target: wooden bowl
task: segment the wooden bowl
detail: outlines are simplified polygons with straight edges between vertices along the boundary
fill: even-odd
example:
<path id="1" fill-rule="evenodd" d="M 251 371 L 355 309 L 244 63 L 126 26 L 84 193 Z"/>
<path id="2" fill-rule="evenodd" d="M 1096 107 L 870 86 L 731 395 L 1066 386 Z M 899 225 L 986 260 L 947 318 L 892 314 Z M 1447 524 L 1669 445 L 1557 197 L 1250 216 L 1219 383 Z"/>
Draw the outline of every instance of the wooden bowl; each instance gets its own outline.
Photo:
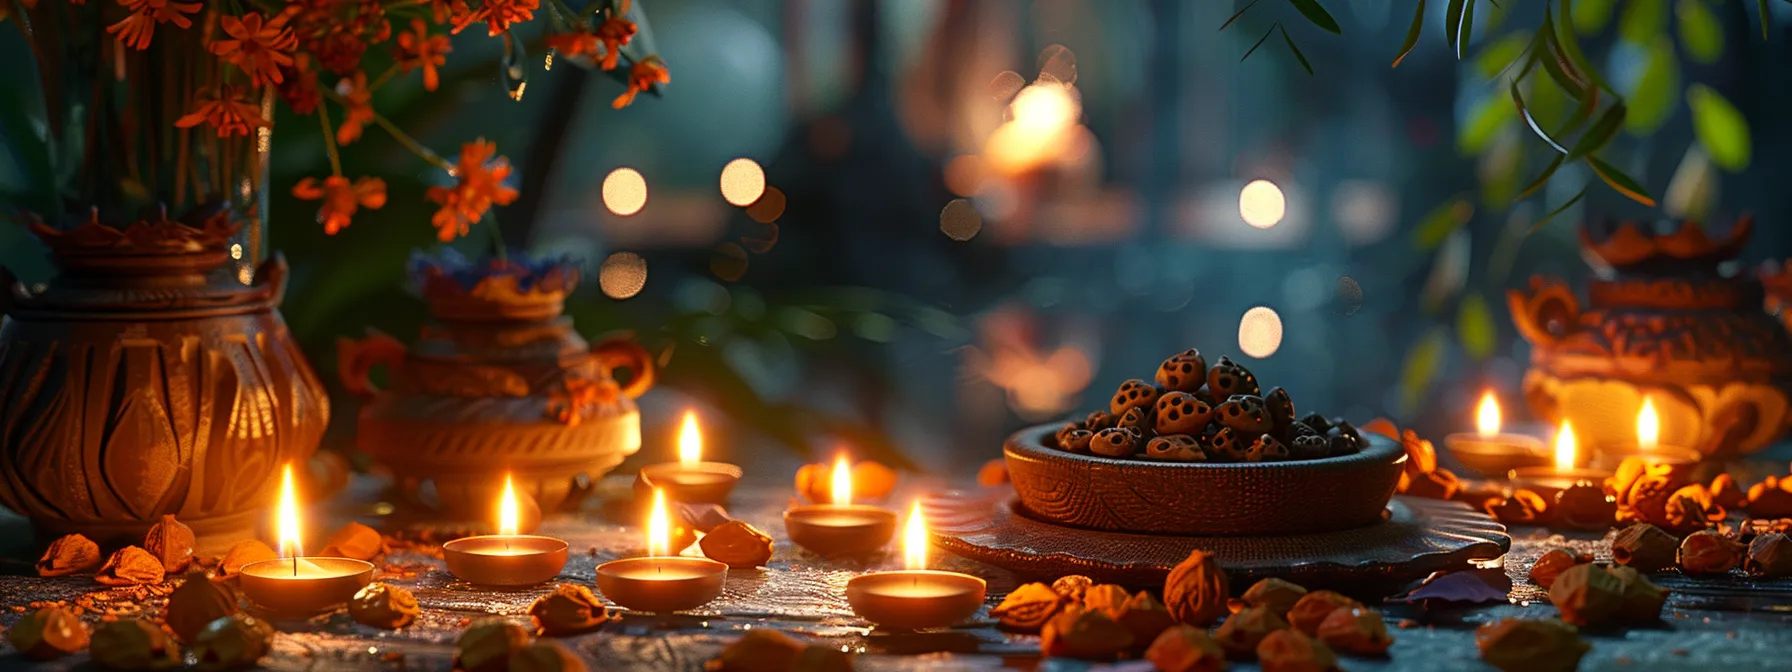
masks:
<path id="1" fill-rule="evenodd" d="M 1358 454 L 1314 460 L 1252 463 L 1207 463 L 1161 462 L 1070 453 L 1046 445 L 1060 424 L 1029 427 L 1010 436 L 1005 445 L 1006 464 L 1022 505 L 1029 514 L 1054 523 L 1105 531 L 1198 536 L 1277 536 L 1343 530 L 1379 523 L 1407 459 L 1402 446 L 1386 437 L 1364 433 L 1371 445 Z"/>

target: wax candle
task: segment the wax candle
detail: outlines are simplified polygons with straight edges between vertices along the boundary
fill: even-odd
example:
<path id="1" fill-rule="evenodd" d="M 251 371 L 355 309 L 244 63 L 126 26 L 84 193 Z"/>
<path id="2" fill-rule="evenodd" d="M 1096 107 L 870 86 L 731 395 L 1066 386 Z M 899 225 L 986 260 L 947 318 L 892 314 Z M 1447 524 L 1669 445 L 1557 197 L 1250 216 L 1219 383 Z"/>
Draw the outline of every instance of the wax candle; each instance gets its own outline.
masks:
<path id="1" fill-rule="evenodd" d="M 1700 452 L 1680 446 L 1665 445 L 1660 442 L 1660 419 L 1652 396 L 1645 395 L 1637 413 L 1635 445 L 1609 445 L 1597 446 L 1597 464 L 1601 467 L 1614 470 L 1627 458 L 1637 458 L 1650 465 L 1666 465 L 1677 471 L 1688 470 L 1702 459 Z"/>
<path id="2" fill-rule="evenodd" d="M 1578 466 L 1578 442 L 1571 423 L 1565 420 L 1558 431 L 1555 444 L 1555 464 L 1547 467 L 1528 467 L 1513 470 L 1510 475 L 1512 487 L 1531 490 L 1543 496 L 1546 501 L 1554 502 L 1559 493 L 1581 483 L 1598 484 L 1611 475 L 1611 470 Z"/>
<path id="3" fill-rule="evenodd" d="M 1545 466 L 1550 465 L 1550 456 L 1542 440 L 1526 435 L 1502 432 L 1502 418 L 1501 409 L 1492 391 L 1487 390 L 1477 406 L 1476 433 L 1452 433 L 1445 437 L 1445 447 L 1465 466 L 1484 475 L 1498 478 L 1505 477 L 1511 469 Z"/>
<path id="4" fill-rule="evenodd" d="M 635 611 L 669 613 L 697 608 L 720 597 L 725 587 L 728 565 L 707 558 L 674 556 L 670 550 L 671 529 L 664 491 L 656 488 L 653 492 L 650 512 L 646 527 L 646 545 L 648 557 L 624 559 L 603 563 L 596 568 L 596 582 L 599 592 L 616 604 Z"/>
<path id="5" fill-rule="evenodd" d="M 658 487 L 664 491 L 669 499 L 681 502 L 719 504 L 725 501 L 743 475 L 743 470 L 736 464 L 702 461 L 702 439 L 695 412 L 687 411 L 683 416 L 679 438 L 679 462 L 653 464 L 643 468 L 638 475 L 637 488 L 644 493 Z"/>
<path id="6" fill-rule="evenodd" d="M 568 557 L 568 544 L 563 540 L 547 536 L 519 534 L 519 512 L 512 477 L 507 473 L 498 504 L 498 534 L 472 536 L 454 540 L 443 545 L 444 559 L 449 572 L 458 578 L 475 584 L 493 586 L 513 586 L 534 585 L 554 579 L 563 569 Z"/>
<path id="7" fill-rule="evenodd" d="M 880 550 L 894 537 L 898 519 L 894 512 L 875 506 L 852 504 L 852 472 L 850 460 L 843 453 L 837 456 L 830 477 L 833 503 L 792 507 L 784 513 L 787 534 L 793 542 L 814 552 L 825 555 L 863 555 Z"/>
<path id="8" fill-rule="evenodd" d="M 946 627 L 959 623 L 975 614 L 982 605 L 986 595 L 987 585 L 983 579 L 961 573 L 926 569 L 928 540 L 922 509 L 917 501 L 910 512 L 904 535 L 905 570 L 869 573 L 849 580 L 845 590 L 847 601 L 857 615 L 881 627 L 904 630 L 916 630 Z"/>
<path id="9" fill-rule="evenodd" d="M 291 465 L 283 467 L 281 494 L 275 515 L 282 558 L 251 563 L 242 568 L 239 582 L 244 594 L 257 605 L 280 616 L 304 616 L 329 610 L 345 604 L 362 587 L 370 583 L 374 567 L 371 563 L 354 559 L 303 556 L 297 505 Z"/>

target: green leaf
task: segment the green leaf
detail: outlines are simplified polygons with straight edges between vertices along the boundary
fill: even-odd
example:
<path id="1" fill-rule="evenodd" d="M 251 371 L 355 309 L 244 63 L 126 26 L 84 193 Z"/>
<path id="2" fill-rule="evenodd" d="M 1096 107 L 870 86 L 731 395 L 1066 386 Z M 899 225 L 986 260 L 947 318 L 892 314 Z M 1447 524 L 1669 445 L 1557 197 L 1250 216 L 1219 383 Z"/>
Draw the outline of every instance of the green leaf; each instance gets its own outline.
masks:
<path id="1" fill-rule="evenodd" d="M 1314 71 L 1309 62 L 1293 41 L 1284 27 L 1279 28 L 1287 45 L 1300 64 L 1310 77 L 1313 75 Z"/>
<path id="2" fill-rule="evenodd" d="M 1720 59 L 1724 50 L 1723 30 L 1713 12 L 1700 0 L 1680 0 L 1676 11 L 1678 20 L 1677 25 L 1680 41 L 1688 56 L 1695 62 L 1702 64 L 1711 64 Z"/>
<path id="3" fill-rule="evenodd" d="M 1420 36 L 1422 24 L 1425 17 L 1426 0 L 1419 0 L 1410 26 L 1404 41 L 1391 67 L 1397 68 L 1404 58 L 1413 50 Z"/>
<path id="4" fill-rule="evenodd" d="M 1406 413 L 1415 412 L 1435 378 L 1441 366 L 1449 341 L 1447 333 L 1442 327 L 1433 327 L 1408 352 L 1402 367 L 1399 386 L 1402 411 Z"/>
<path id="5" fill-rule="evenodd" d="M 1580 0 L 1572 9 L 1572 25 L 1582 34 L 1592 34 L 1602 30 L 1611 18 L 1613 7 L 1617 0 Z"/>
<path id="6" fill-rule="evenodd" d="M 1465 295 L 1459 305 L 1456 320 L 1456 326 L 1458 341 L 1465 352 L 1476 360 L 1483 360 L 1492 355 L 1497 345 L 1497 335 L 1493 317 L 1486 301 L 1478 292 Z"/>
<path id="7" fill-rule="evenodd" d="M 1628 0 L 1620 16 L 1618 31 L 1620 37 L 1636 45 L 1649 45 L 1665 26 L 1667 15 L 1666 0 Z"/>
<path id="8" fill-rule="evenodd" d="M 1482 77 L 1492 79 L 1526 56 L 1527 39 L 1523 33 L 1511 33 L 1484 47 L 1475 59 L 1476 70 Z"/>
<path id="9" fill-rule="evenodd" d="M 1648 45 L 1648 52 L 1643 69 L 1627 99 L 1630 111 L 1626 119 L 1625 129 L 1632 134 L 1645 136 L 1651 134 L 1667 121 L 1675 107 L 1674 93 L 1680 89 L 1680 72 L 1672 41 L 1665 35 L 1657 35 Z"/>
<path id="10" fill-rule="evenodd" d="M 1269 36 L 1275 32 L 1280 27 L 1280 23 L 1278 22 L 1271 26 L 1262 37 L 1247 50 L 1240 60 L 1241 64 L 1245 60 L 1267 40 Z"/>
<path id="11" fill-rule="evenodd" d="M 1335 34 L 1341 34 L 1341 29 L 1335 19 L 1315 0 L 1290 0 L 1290 3 L 1315 25 Z"/>
<path id="12" fill-rule="evenodd" d="M 1554 135 L 1558 136 L 1565 136 L 1576 131 L 1590 119 L 1597 108 L 1600 98 L 1599 89 L 1595 87 L 1588 87 L 1580 97 L 1581 104 L 1577 107 L 1575 112 Z"/>
<path id="13" fill-rule="evenodd" d="M 1757 0 L 1757 7 L 1760 20 L 1763 39 L 1764 41 L 1768 39 L 1768 34 L 1770 19 L 1767 0 Z"/>
<path id="14" fill-rule="evenodd" d="M 1616 191 L 1630 199 L 1643 205 L 1652 207 L 1656 206 L 1656 201 L 1638 181 L 1593 155 L 1589 155 L 1585 157 L 1593 171 L 1599 178 Z"/>
<path id="15" fill-rule="evenodd" d="M 1582 75 L 1570 71 L 1573 67 L 1564 54 L 1554 26 L 1553 18 L 1546 13 L 1537 36 L 1538 42 L 1532 49 L 1541 56 L 1540 60 L 1551 79 L 1564 91 L 1578 100 L 1587 86 L 1586 81 Z"/>
<path id="16" fill-rule="evenodd" d="M 1468 47 L 1472 40 L 1475 9 L 1478 0 L 1466 0 L 1457 38 L 1456 49 L 1456 55 L 1459 60 L 1463 58 Z"/>
<path id="17" fill-rule="evenodd" d="M 1693 84 L 1686 89 L 1687 103 L 1691 109 L 1694 129 L 1697 137 L 1714 163 L 1731 172 L 1737 172 L 1747 167 L 1751 159 L 1751 139 L 1748 124 L 1737 108 L 1715 90 L 1701 84 Z"/>
<path id="18" fill-rule="evenodd" d="M 1559 19 L 1554 22 L 1554 36 L 1563 56 L 1576 72 L 1587 81 L 1608 92 L 1617 95 L 1592 66 L 1581 50 L 1576 36 L 1570 23 L 1570 2 L 1564 0 L 1561 6 Z"/>
<path id="19" fill-rule="evenodd" d="M 1457 144 L 1459 151 L 1465 154 L 1477 154 L 1486 148 L 1495 136 L 1515 115 L 1514 108 L 1499 96 L 1490 94 L 1477 102 L 1469 112 L 1467 119 L 1457 128 Z"/>
<path id="20" fill-rule="evenodd" d="M 1458 43 L 1460 27 L 1464 11 L 1465 0 L 1449 0 L 1445 11 L 1446 17 L 1446 39 L 1451 50 L 1457 52 L 1459 59 Z"/>
<path id="21" fill-rule="evenodd" d="M 1221 31 L 1225 30 L 1226 28 L 1239 18 L 1256 4 L 1259 0 L 1252 0 L 1228 18 L 1219 29 Z"/>
<path id="22" fill-rule="evenodd" d="M 1431 211 L 1423 218 L 1413 234 L 1415 248 L 1421 251 L 1436 249 L 1451 234 L 1472 218 L 1474 207 L 1460 196 L 1449 200 Z"/>
<path id="23" fill-rule="evenodd" d="M 1622 125 L 1627 115 L 1627 106 L 1621 101 L 1615 103 L 1607 109 L 1588 131 L 1579 138 L 1566 158 L 1571 161 L 1590 154 L 1608 144 Z"/>
<path id="24" fill-rule="evenodd" d="M 1535 179 L 1520 192 L 1515 201 L 1521 201 L 1531 196 L 1550 180 L 1564 162 L 1565 155 L 1558 154 Z"/>
<path id="25" fill-rule="evenodd" d="M 1583 188 L 1572 197 L 1546 214 L 1531 226 L 1525 235 L 1528 236 L 1539 230 L 1555 217 L 1563 212 L 1583 198 L 1587 192 L 1588 186 L 1583 186 Z"/>
<path id="26" fill-rule="evenodd" d="M 1557 152 L 1561 154 L 1566 154 L 1568 150 L 1561 145 L 1540 127 L 1527 108 L 1520 92 L 1517 79 L 1509 83 L 1510 94 L 1520 117 L 1532 131 L 1536 135 L 1547 143 Z"/>

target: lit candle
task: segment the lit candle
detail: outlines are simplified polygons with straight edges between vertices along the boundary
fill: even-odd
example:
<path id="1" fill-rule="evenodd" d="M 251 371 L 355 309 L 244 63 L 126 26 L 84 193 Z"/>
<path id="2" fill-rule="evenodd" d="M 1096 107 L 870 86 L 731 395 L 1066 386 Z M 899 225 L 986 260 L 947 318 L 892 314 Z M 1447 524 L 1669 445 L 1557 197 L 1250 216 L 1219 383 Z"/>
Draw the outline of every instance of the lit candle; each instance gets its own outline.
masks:
<path id="1" fill-rule="evenodd" d="M 719 504 L 724 502 L 743 475 L 742 469 L 737 465 L 718 462 L 706 462 L 702 460 L 702 438 L 695 413 L 687 410 L 682 419 L 678 443 L 678 462 L 653 464 L 641 469 L 637 481 L 637 489 L 643 494 L 656 488 L 662 489 L 671 500 L 686 503 Z"/>
<path id="2" fill-rule="evenodd" d="M 462 580 L 479 585 L 498 586 L 522 586 L 539 584 L 554 579 L 563 569 L 568 557 L 568 544 L 563 540 L 546 536 L 519 534 L 519 512 L 512 477 L 507 473 L 497 505 L 498 534 L 465 537 L 443 544 L 443 556 L 449 572 Z"/>
<path id="3" fill-rule="evenodd" d="M 1683 470 L 1699 462 L 1702 456 L 1695 450 L 1677 446 L 1665 445 L 1660 442 L 1661 427 L 1660 418 L 1652 397 L 1645 395 L 1639 408 L 1635 424 L 1636 445 L 1598 446 L 1598 463 L 1602 466 L 1614 469 L 1627 458 L 1636 458 L 1649 465 L 1666 465 L 1676 470 Z"/>
<path id="4" fill-rule="evenodd" d="M 797 506 L 786 511 L 784 517 L 787 533 L 793 542 L 814 552 L 825 555 L 862 555 L 881 550 L 893 538 L 897 525 L 897 514 L 877 506 L 851 504 L 853 481 L 851 463 L 843 452 L 836 458 L 830 479 L 832 503 Z"/>
<path id="5" fill-rule="evenodd" d="M 362 587 L 371 582 L 374 566 L 368 562 L 345 558 L 321 557 L 304 557 L 300 535 L 300 525 L 291 465 L 283 467 L 280 499 L 276 511 L 276 528 L 279 536 L 277 545 L 283 558 L 250 563 L 242 568 L 239 582 L 243 592 L 254 604 L 281 616 L 302 616 L 323 612 L 343 605 Z"/>
<path id="6" fill-rule="evenodd" d="M 1513 470 L 1510 474 L 1513 486 L 1534 491 L 1543 496 L 1546 501 L 1555 501 L 1557 494 L 1577 484 L 1584 483 L 1599 483 L 1612 474 L 1609 470 L 1590 467 L 1578 467 L 1579 460 L 1578 441 L 1570 421 L 1564 420 L 1556 435 L 1553 465 L 1546 467 L 1528 467 Z"/>
<path id="7" fill-rule="evenodd" d="M 905 570 L 880 572 L 862 575 L 849 580 L 845 590 L 847 601 L 857 615 L 882 627 L 905 630 L 916 630 L 945 627 L 959 623 L 976 613 L 983 603 L 987 587 L 983 579 L 960 573 L 927 569 L 927 548 L 929 541 L 921 508 L 918 502 L 912 508 L 904 533 Z"/>
<path id="8" fill-rule="evenodd" d="M 1549 465 L 1549 456 L 1542 441 L 1534 437 L 1520 434 L 1502 433 L 1501 409 L 1492 391 L 1487 390 L 1476 407 L 1476 432 L 1450 434 L 1445 437 L 1445 447 L 1465 466 L 1484 475 L 1500 477 L 1517 468 Z"/>
<path id="9" fill-rule="evenodd" d="M 670 549 L 671 529 L 664 491 L 656 488 L 652 494 L 652 502 L 646 528 L 646 546 L 648 557 L 617 560 L 601 564 L 596 569 L 596 582 L 599 592 L 616 604 L 634 611 L 668 613 L 693 609 L 708 603 L 721 595 L 724 589 L 728 566 L 723 563 L 699 557 L 672 556 Z"/>

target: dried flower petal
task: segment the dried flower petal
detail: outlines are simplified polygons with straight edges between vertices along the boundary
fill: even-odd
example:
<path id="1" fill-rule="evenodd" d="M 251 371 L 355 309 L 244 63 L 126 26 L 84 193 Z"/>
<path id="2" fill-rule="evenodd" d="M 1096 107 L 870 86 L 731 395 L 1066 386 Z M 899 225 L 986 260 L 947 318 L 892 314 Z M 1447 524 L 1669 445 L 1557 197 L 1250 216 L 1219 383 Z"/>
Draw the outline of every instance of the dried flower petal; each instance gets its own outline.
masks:
<path id="1" fill-rule="evenodd" d="M 88 630 L 78 617 L 66 608 L 53 606 L 41 608 L 27 615 L 5 632 L 8 642 L 24 657 L 34 660 L 49 660 L 87 648 L 89 641 Z"/>
<path id="2" fill-rule="evenodd" d="M 1233 657 L 1248 658 L 1254 656 L 1258 646 L 1271 631 L 1290 629 L 1290 625 L 1284 618 L 1265 606 L 1249 607 L 1226 618 L 1225 622 L 1214 632 L 1215 641 Z"/>
<path id="3" fill-rule="evenodd" d="M 792 669 L 805 647 L 802 643 L 782 632 L 762 628 L 748 631 L 739 639 L 725 646 L 718 657 L 705 667 L 713 672 L 781 672 Z"/>
<path id="4" fill-rule="evenodd" d="M 1594 558 L 1589 554 L 1582 554 L 1559 548 L 1546 551 L 1533 565 L 1528 574 L 1531 583 L 1545 589 L 1550 588 L 1561 573 L 1576 565 L 1591 563 Z"/>
<path id="5" fill-rule="evenodd" d="M 1500 522 L 1510 525 L 1526 525 L 1541 524 L 1547 520 L 1549 508 L 1540 494 L 1530 490 L 1518 489 L 1501 498 L 1488 501 L 1485 507 L 1486 512 Z"/>
<path id="6" fill-rule="evenodd" d="M 1713 480 L 1708 489 L 1713 502 L 1718 506 L 1728 510 L 1740 509 L 1745 506 L 1748 500 L 1748 490 L 1741 487 L 1729 473 L 1720 473 Z"/>
<path id="7" fill-rule="evenodd" d="M 1636 523 L 1622 530 L 1612 540 L 1612 552 L 1614 562 L 1646 573 L 1660 571 L 1674 566 L 1680 540 L 1655 526 L 1647 523 Z"/>
<path id="8" fill-rule="evenodd" d="M 1299 599 L 1287 613 L 1287 619 L 1294 628 L 1308 635 L 1316 635 L 1319 627 L 1325 618 L 1339 608 L 1359 608 L 1363 606 L 1355 600 L 1329 590 L 1310 591 Z"/>
<path id="9" fill-rule="evenodd" d="M 1196 549 L 1183 561 L 1174 567 L 1168 575 L 1163 593 L 1165 602 L 1171 614 L 1180 622 L 1192 625 L 1209 625 L 1228 612 L 1229 584 L 1227 575 L 1212 556 Z"/>
<path id="10" fill-rule="evenodd" d="M 233 577 L 239 574 L 243 566 L 256 562 L 276 559 L 280 556 L 271 548 L 261 541 L 252 539 L 238 542 L 227 550 L 220 563 L 221 578 Z"/>
<path id="11" fill-rule="evenodd" d="M 1511 618 L 1482 626 L 1476 630 L 1475 637 L 1483 661 L 1504 672 L 1574 672 L 1582 656 L 1592 647 L 1580 639 L 1577 629 L 1557 619 L 1531 620 Z"/>
<path id="12" fill-rule="evenodd" d="M 1781 479 L 1774 477 L 1769 477 L 1763 481 L 1749 488 L 1746 509 L 1750 516 L 1758 518 L 1777 518 L 1792 517 L 1792 478 Z"/>
<path id="13" fill-rule="evenodd" d="M 397 629 L 411 624 L 420 613 L 420 607 L 414 595 L 407 588 L 376 582 L 362 587 L 348 603 L 348 612 L 357 622 L 374 627 L 386 629 Z"/>
<path id="14" fill-rule="evenodd" d="M 1308 592 L 1305 588 L 1279 578 L 1266 578 L 1255 583 L 1240 597 L 1229 601 L 1229 607 L 1233 614 L 1253 606 L 1265 606 L 1279 615 L 1285 616 Z"/>
<path id="15" fill-rule="evenodd" d="M 1369 609 L 1344 607 L 1333 611 L 1317 628 L 1317 638 L 1332 648 L 1350 654 L 1364 656 L 1381 656 L 1394 642 L 1380 613 Z"/>
<path id="16" fill-rule="evenodd" d="M 1009 483 L 1009 473 L 1004 459 L 995 459 L 987 462 L 980 468 L 977 477 L 978 485 L 985 487 L 996 487 Z"/>
<path id="17" fill-rule="evenodd" d="M 990 616 L 998 619 L 1002 628 L 1022 632 L 1036 632 L 1069 601 L 1044 583 L 1028 583 L 1018 587 L 1007 595 L 999 605 L 991 609 Z"/>
<path id="18" fill-rule="evenodd" d="M 455 663 L 456 669 L 466 672 L 506 672 L 511 654 L 528 645 L 530 638 L 527 632 L 516 624 L 498 618 L 487 618 L 474 623 L 458 639 Z"/>
<path id="19" fill-rule="evenodd" d="M 1339 669 L 1336 656 L 1326 644 L 1293 629 L 1281 629 L 1266 634 L 1257 646 L 1255 653 L 1264 672 L 1334 672 Z"/>
<path id="20" fill-rule="evenodd" d="M 179 646 L 159 627 L 143 619 L 124 619 L 101 624 L 92 636 L 89 652 L 93 660 L 104 668 L 115 670 L 145 670 L 173 668 L 181 664 Z"/>
<path id="21" fill-rule="evenodd" d="M 177 574 L 186 570 L 191 565 L 195 541 L 195 536 L 191 528 L 180 522 L 172 515 L 164 515 L 159 522 L 152 526 L 146 535 L 144 549 L 161 562 L 166 573 Z"/>
<path id="22" fill-rule="evenodd" d="M 438 238 L 444 242 L 450 242 L 459 236 L 466 235 L 471 224 L 482 219 L 493 205 L 508 205 L 516 199 L 519 191 L 504 184 L 512 169 L 506 158 L 495 155 L 495 145 L 482 138 L 462 146 L 462 151 L 453 174 L 457 182 L 450 187 L 432 186 L 425 193 L 428 199 L 442 206 L 432 218 L 432 224 L 438 231 Z"/>
<path id="23" fill-rule="evenodd" d="M 1623 585 L 1623 600 L 1615 618 L 1622 622 L 1634 624 L 1648 624 L 1658 622 L 1669 591 L 1654 584 L 1634 569 L 1627 567 L 1614 567 L 1607 571 Z"/>
<path id="24" fill-rule="evenodd" d="M 1746 550 L 1741 544 L 1724 536 L 1716 531 L 1704 530 L 1687 536 L 1681 543 L 1678 554 L 1678 563 L 1682 571 L 1689 574 L 1719 574 L 1726 573 L 1740 565 Z"/>
<path id="25" fill-rule="evenodd" d="M 1052 590 L 1062 596 L 1068 601 L 1080 605 L 1088 589 L 1095 585 L 1092 578 L 1081 575 L 1066 575 L 1056 580 L 1051 586 Z"/>
<path id="26" fill-rule="evenodd" d="M 1073 606 L 1062 611 L 1042 628 L 1041 647 L 1046 656 L 1101 660 L 1111 659 L 1128 650 L 1133 645 L 1133 635 L 1129 630 L 1102 612 Z"/>
<path id="27" fill-rule="evenodd" d="M 1161 672 L 1218 672 L 1226 667 L 1225 653 L 1203 628 L 1187 625 L 1177 625 L 1161 633 L 1152 643 L 1143 656 Z"/>
<path id="28" fill-rule="evenodd" d="M 54 577 L 94 571 L 100 567 L 102 560 L 98 544 L 79 534 L 70 534 L 55 540 L 36 564 L 37 573 L 42 577 Z"/>
<path id="29" fill-rule="evenodd" d="M 541 640 L 515 651 L 509 659 L 507 672 L 585 672 L 588 668 L 582 660 L 562 643 L 550 640 Z"/>
<path id="30" fill-rule="evenodd" d="M 1451 499 L 1461 487 L 1461 481 L 1450 470 L 1440 468 L 1432 471 L 1416 475 L 1406 481 L 1407 485 L 1402 493 L 1411 496 L 1438 499 Z"/>
<path id="31" fill-rule="evenodd" d="M 200 632 L 212 621 L 240 612 L 239 596 L 235 588 L 227 584 L 208 580 L 197 572 L 188 576 L 182 585 L 170 593 L 162 614 L 162 620 L 180 642 L 192 644 Z"/>
<path id="32" fill-rule="evenodd" d="M 270 652 L 275 630 L 269 623 L 246 614 L 239 613 L 212 621 L 198 632 L 192 651 L 197 659 L 196 669 L 202 672 L 219 672 L 253 668 Z"/>
<path id="33" fill-rule="evenodd" d="M 1668 531 L 1678 534 L 1686 534 L 1711 527 L 1713 523 L 1724 519 L 1725 511 L 1716 505 L 1703 485 L 1691 484 L 1678 489 L 1669 498 L 1664 508 L 1664 520 Z"/>
<path id="34" fill-rule="evenodd" d="M 731 568 L 748 569 L 762 566 L 772 558 L 774 543 L 772 537 L 743 521 L 731 520 L 712 530 L 699 543 L 699 547 L 707 558 L 728 564 Z"/>
<path id="35" fill-rule="evenodd" d="M 599 626 L 607 620 L 607 611 L 599 598 L 584 586 L 573 584 L 558 584 L 553 593 L 538 598 L 531 606 L 529 611 L 541 634 L 552 636 L 563 636 L 589 631 Z"/>
<path id="36" fill-rule="evenodd" d="M 339 557 L 367 561 L 376 558 L 385 553 L 384 542 L 379 533 L 368 526 L 355 522 L 349 522 L 337 530 L 327 540 L 321 554 L 326 557 Z"/>
<path id="37" fill-rule="evenodd" d="M 1147 592 L 1140 591 L 1124 602 L 1115 620 L 1132 632 L 1135 645 L 1154 641 L 1162 632 L 1177 624 L 1165 605 Z"/>
<path id="38" fill-rule="evenodd" d="M 839 648 L 825 644 L 812 644 L 805 647 L 799 655 L 790 672 L 853 672 L 852 658 Z"/>
<path id="39" fill-rule="evenodd" d="M 127 546 L 113 554 L 95 576 L 95 580 L 101 584 L 119 586 L 141 584 L 160 583 L 164 578 L 164 567 L 157 558 L 142 548 L 135 546 Z"/>
<path id="40" fill-rule="evenodd" d="M 1581 626 L 1602 624 L 1615 615 L 1623 604 L 1624 596 L 1624 585 L 1603 568 L 1592 564 L 1579 564 L 1564 570 L 1554 581 L 1549 591 L 1550 601 L 1560 610 L 1562 621 Z"/>
<path id="41" fill-rule="evenodd" d="M 1109 617 L 1117 620 L 1122 609 L 1131 596 L 1125 588 L 1112 584 L 1101 584 L 1089 587 L 1083 595 L 1082 606 L 1087 609 L 1100 611 Z"/>
<path id="42" fill-rule="evenodd" d="M 1749 545 L 1744 569 L 1751 575 L 1762 578 L 1779 578 L 1792 576 L 1792 539 L 1782 532 L 1770 532 L 1756 536 Z"/>
<path id="43" fill-rule="evenodd" d="M 1610 499 L 1601 486 L 1584 483 L 1577 483 L 1562 491 L 1557 495 L 1556 504 L 1553 508 L 1554 517 L 1560 524 L 1577 529 L 1594 530 L 1603 530 L 1612 526 L 1616 518 L 1617 504 Z"/>

